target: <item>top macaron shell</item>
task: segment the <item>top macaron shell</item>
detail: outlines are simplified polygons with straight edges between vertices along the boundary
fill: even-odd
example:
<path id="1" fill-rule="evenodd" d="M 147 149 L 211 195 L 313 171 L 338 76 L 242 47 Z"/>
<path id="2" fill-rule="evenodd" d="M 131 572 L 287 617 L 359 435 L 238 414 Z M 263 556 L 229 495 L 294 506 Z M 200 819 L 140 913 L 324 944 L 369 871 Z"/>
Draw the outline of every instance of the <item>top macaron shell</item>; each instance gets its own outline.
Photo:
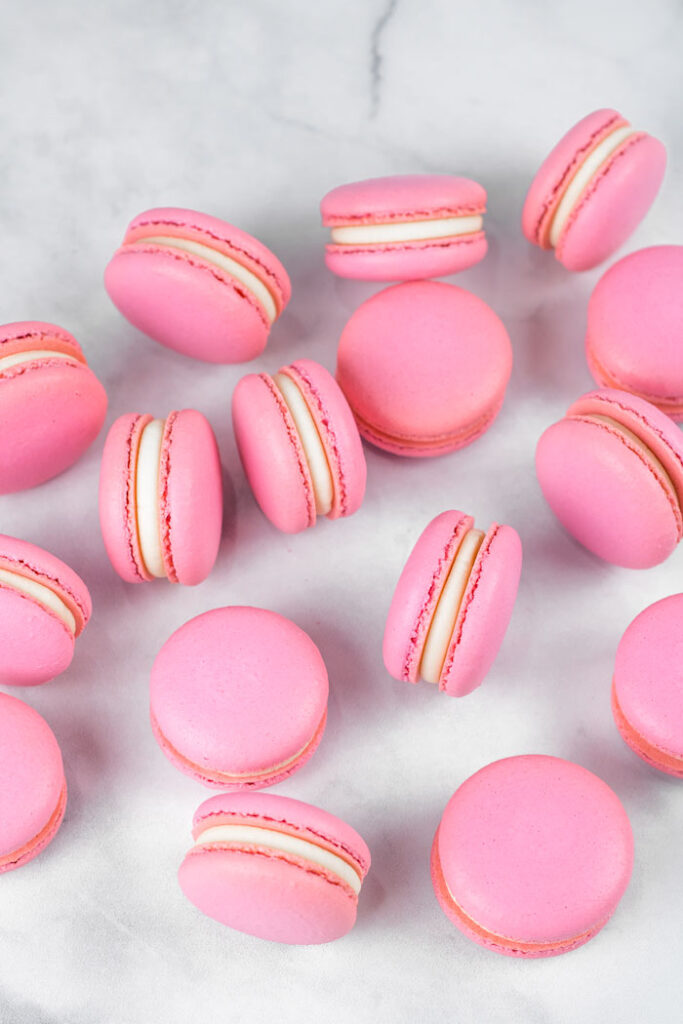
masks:
<path id="1" fill-rule="evenodd" d="M 598 385 L 633 392 L 648 400 L 678 421 L 683 420 L 683 346 L 679 343 L 683 333 L 683 246 L 667 245 L 647 248 L 632 253 L 613 265 L 599 280 L 590 298 L 587 317 L 586 353 L 590 370 Z"/>
<path id="2" fill-rule="evenodd" d="M 0 370 L 0 435 L 4 439 L 0 449 L 0 494 L 11 493 L 33 487 L 60 474 L 80 458 L 100 431 L 106 414 L 107 398 L 104 388 L 88 366 L 79 344 L 68 332 L 52 324 L 40 322 L 18 322 L 0 327 L 0 359 L 22 353 L 41 352 L 34 360 Z M 45 357 L 45 352 L 61 353 L 69 358 Z"/>
<path id="3" fill-rule="evenodd" d="M 362 304 L 351 317 L 343 331 L 338 348 L 337 379 L 355 415 L 362 436 L 375 445 L 396 454 L 411 456 L 432 456 L 449 452 L 472 442 L 490 426 L 501 407 L 512 366 L 512 348 L 505 327 L 493 311 L 478 297 L 453 285 L 440 282 L 420 281 L 397 285 L 380 292 Z"/>
<path id="4" fill-rule="evenodd" d="M 400 175 L 366 180 L 337 187 L 327 194 L 321 202 L 322 223 L 327 227 L 390 224 L 482 215 L 486 208 L 486 190 L 470 179 L 448 175 Z M 464 269 L 480 261 L 486 255 L 487 243 L 483 230 L 460 236 L 413 240 L 388 243 L 327 244 L 325 260 L 327 267 L 338 276 L 373 281 L 400 281 L 444 276 Z"/>
<path id="5" fill-rule="evenodd" d="M 156 208 L 138 215 L 129 225 L 123 243 L 106 268 L 105 285 L 112 301 L 128 320 L 146 334 L 170 348 L 208 362 L 235 363 L 256 358 L 265 348 L 272 323 L 263 306 L 247 287 L 225 270 L 196 254 L 145 241 L 157 237 L 179 238 L 207 246 L 235 260 L 262 281 L 272 298 L 278 317 L 291 296 L 291 285 L 284 267 L 269 249 L 247 233 L 217 218 L 191 210 L 172 208 Z"/>

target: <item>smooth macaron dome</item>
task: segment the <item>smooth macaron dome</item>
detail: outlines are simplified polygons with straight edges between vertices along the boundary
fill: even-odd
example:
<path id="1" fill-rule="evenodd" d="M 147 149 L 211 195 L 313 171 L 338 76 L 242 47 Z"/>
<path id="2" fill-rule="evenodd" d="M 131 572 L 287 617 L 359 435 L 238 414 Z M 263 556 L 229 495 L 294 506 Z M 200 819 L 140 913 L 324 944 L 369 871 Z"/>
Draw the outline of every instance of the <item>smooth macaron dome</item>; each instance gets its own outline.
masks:
<path id="1" fill-rule="evenodd" d="M 433 456 L 449 452 L 471 443 L 490 427 L 501 408 L 512 367 L 512 349 L 507 331 L 498 316 L 480 298 L 452 284 L 430 281 L 407 282 L 385 289 L 362 304 L 346 324 L 339 342 L 336 377 L 356 418 L 361 436 L 372 444 L 395 454 L 407 456 Z"/>
<path id="2" fill-rule="evenodd" d="M 428 524 L 415 545 L 405 565 L 393 596 L 384 634 L 383 655 L 386 668 L 394 678 L 414 683 L 421 679 L 438 685 L 439 689 L 452 696 L 464 696 L 480 685 L 495 659 L 512 615 L 521 571 L 522 555 L 521 541 L 513 527 L 493 524 L 486 533 L 475 528 L 473 517 L 454 510 L 441 513 Z"/>
<path id="3" fill-rule="evenodd" d="M 646 214 L 659 189 L 666 167 L 666 150 L 660 141 L 642 131 L 637 131 L 614 109 L 600 109 L 583 118 L 559 142 L 544 162 L 533 181 L 526 198 L 522 216 L 523 231 L 529 241 L 545 249 L 554 249 L 556 257 L 568 269 L 578 271 L 592 268 L 605 260 L 625 242 Z"/>
<path id="4" fill-rule="evenodd" d="M 295 533 L 315 524 L 319 515 L 334 519 L 354 514 L 362 504 L 366 481 L 366 463 L 356 422 L 339 385 L 324 367 L 308 359 L 302 359 L 281 368 L 277 374 L 248 374 L 238 384 L 233 395 L 232 412 L 235 435 L 242 464 L 257 502 L 268 519 L 283 532 Z"/>
<path id="5" fill-rule="evenodd" d="M 194 585 L 204 580 L 213 568 L 220 544 L 223 506 L 221 464 L 215 436 L 207 419 L 197 410 L 171 411 L 165 419 L 156 419 L 147 414 L 126 414 L 118 418 L 111 427 L 105 444 L 100 472 L 99 503 L 100 522 L 105 546 L 113 567 L 126 582 L 141 582 L 163 577 L 175 583 Z"/>
<path id="6" fill-rule="evenodd" d="M 150 705 L 153 731 L 165 755 L 180 770 L 207 785 L 227 790 L 256 789 L 275 784 L 293 773 L 306 762 L 318 746 L 325 727 L 328 693 L 328 676 L 321 654 L 309 636 L 291 621 L 276 613 L 253 607 L 226 607 L 207 612 L 187 622 L 168 639 L 156 658 L 151 674 Z"/>
<path id="7" fill-rule="evenodd" d="M 62 673 L 72 661 L 76 639 L 86 626 L 92 611 L 91 598 L 85 583 L 70 567 L 50 553 L 28 542 L 0 534 L 0 684 L 19 686 L 39 685 Z"/>
<path id="8" fill-rule="evenodd" d="M 32 708 L 14 697 L 0 692 L 0 873 L 22 866 L 40 853 L 52 840 L 60 827 L 66 807 L 67 791 L 60 748 L 52 731 L 43 718 Z"/>
<path id="9" fill-rule="evenodd" d="M 282 264 L 264 244 L 245 232 L 217 218 L 191 210 L 172 208 L 159 208 L 143 212 L 131 221 L 122 243 L 105 270 L 105 286 L 114 304 L 133 325 L 169 348 L 208 362 L 231 363 L 253 359 L 264 350 L 271 327 L 288 303 L 291 293 L 290 281 Z"/>
<path id="10" fill-rule="evenodd" d="M 621 899 L 630 879 L 633 862 L 633 837 L 628 817 L 616 794 L 599 778 L 579 765 L 551 756 L 526 755 L 499 760 L 478 771 L 458 788 L 446 807 L 432 846 L 431 873 L 436 896 L 445 914 L 468 938 L 489 949 L 510 956 L 533 958 L 553 956 L 575 949 L 594 937 L 608 921 Z"/>
<path id="11" fill-rule="evenodd" d="M 80 345 L 70 333 L 55 325 L 39 322 L 19 322 L 0 326 L 0 435 L 4 439 L 0 451 L 0 495 L 33 487 L 58 475 L 79 459 L 94 440 L 102 427 L 107 410 L 107 395 L 102 385 L 89 367 Z"/>
<path id="12" fill-rule="evenodd" d="M 612 709 L 616 724 L 624 740 L 639 757 L 652 766 L 668 774 L 683 778 L 683 594 L 675 594 L 653 604 L 640 613 L 628 627 L 621 640 L 617 651 L 612 690 Z"/>
<path id="13" fill-rule="evenodd" d="M 343 821 L 325 811 L 290 798 L 260 793 L 219 794 L 202 803 L 194 817 L 193 832 L 195 843 L 179 869 L 179 883 L 186 897 L 207 915 L 235 929 L 267 940 L 295 944 L 312 944 L 332 941 L 345 935 L 355 924 L 360 889 L 370 866 L 370 851 L 360 835 Z"/>
<path id="14" fill-rule="evenodd" d="M 339 186 L 328 193 L 321 202 L 322 224 L 331 229 L 331 241 L 326 247 L 326 263 L 329 269 L 341 277 L 380 281 L 409 280 L 448 275 L 475 264 L 485 256 L 487 247 L 482 218 L 486 208 L 486 191 L 481 185 L 470 179 L 448 175 L 422 174 L 376 178 Z"/>
<path id="15" fill-rule="evenodd" d="M 589 368 L 598 385 L 632 392 L 649 401 L 677 421 L 683 420 L 683 347 L 679 341 L 683 336 L 683 245 L 666 245 L 646 248 L 628 255 L 610 267 L 597 283 L 589 301 L 585 344 Z"/>
<path id="16" fill-rule="evenodd" d="M 671 419 L 650 403 L 626 392 L 604 389 L 586 394 L 571 406 L 564 418 L 547 429 L 539 440 L 536 452 L 536 469 L 540 486 L 551 509 L 567 531 L 589 550 L 608 562 L 629 568 L 648 568 L 661 563 L 671 554 L 683 535 L 683 442 L 680 431 Z"/>

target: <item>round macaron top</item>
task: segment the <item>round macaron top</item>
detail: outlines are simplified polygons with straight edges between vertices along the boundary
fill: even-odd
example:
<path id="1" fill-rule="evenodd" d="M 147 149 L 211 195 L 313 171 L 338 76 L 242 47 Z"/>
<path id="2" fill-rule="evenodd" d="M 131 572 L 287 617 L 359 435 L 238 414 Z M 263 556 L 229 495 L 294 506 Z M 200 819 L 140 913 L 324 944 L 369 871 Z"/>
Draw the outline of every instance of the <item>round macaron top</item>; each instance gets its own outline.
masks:
<path id="1" fill-rule="evenodd" d="M 299 766 L 317 744 L 324 727 L 328 694 L 328 675 L 317 647 L 303 630 L 281 615 L 254 607 L 226 607 L 204 613 L 179 628 L 163 646 L 153 665 L 150 695 L 152 722 L 163 751 L 180 768 L 208 785 L 241 787 L 272 784 Z"/>
<path id="2" fill-rule="evenodd" d="M 529 755 L 498 760 L 477 772 L 461 785 L 447 805 L 435 839 L 435 883 L 443 882 L 441 897 L 450 916 L 474 939 L 501 951 L 526 955 L 561 952 L 591 937 L 612 914 L 627 887 L 633 866 L 633 837 L 628 818 L 617 796 L 600 778 L 576 764 L 551 756 Z"/>
<path id="3" fill-rule="evenodd" d="M 421 220 L 486 212 L 486 190 L 478 183 L 470 179 L 449 175 L 419 174 L 373 178 L 336 187 L 323 198 L 320 205 L 322 220 L 324 226 L 382 223 Z"/>
<path id="4" fill-rule="evenodd" d="M 3 360 L 21 353 L 55 353 L 70 357 L 75 361 L 86 364 L 86 359 L 78 342 L 67 330 L 49 323 L 32 321 L 11 323 L 0 326 L 0 375 L 12 375 L 13 367 L 3 364 Z M 3 365 L 8 367 L 4 370 Z"/>
<path id="5" fill-rule="evenodd" d="M 63 814 L 66 798 L 66 788 L 60 748 L 50 727 L 36 711 L 21 701 L 4 693 L 0 693 L 0 872 L 17 866 L 36 854 L 47 844 L 56 830 Z"/>
<path id="6" fill-rule="evenodd" d="M 630 254 L 610 267 L 598 282 L 590 298 L 587 317 L 586 350 L 589 366 L 598 384 L 634 392 L 650 401 L 675 418 L 683 417 L 683 351 L 679 341 L 683 334 L 683 245 L 666 245 L 646 248 Z"/>
<path id="7" fill-rule="evenodd" d="M 358 308 L 344 328 L 338 348 L 337 379 L 357 419 L 361 434 L 377 446 L 401 455 L 435 455 L 467 445 L 489 427 L 501 406 L 512 367 L 512 350 L 506 329 L 494 312 L 478 297 L 453 285 L 428 280 L 397 285 L 375 295 Z"/>

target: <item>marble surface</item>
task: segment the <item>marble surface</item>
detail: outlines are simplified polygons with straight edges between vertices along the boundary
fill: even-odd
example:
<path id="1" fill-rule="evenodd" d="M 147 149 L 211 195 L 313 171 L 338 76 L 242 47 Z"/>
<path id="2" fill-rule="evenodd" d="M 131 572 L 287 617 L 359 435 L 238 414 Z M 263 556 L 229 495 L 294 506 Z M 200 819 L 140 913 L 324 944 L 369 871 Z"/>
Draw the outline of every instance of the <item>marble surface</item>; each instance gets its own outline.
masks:
<path id="1" fill-rule="evenodd" d="M 613 105 L 667 142 L 671 159 L 663 192 L 626 249 L 680 240 L 683 146 L 680 112 L 681 5 L 677 0 L 614 4 L 423 0 L 339 0 L 313 5 L 308 0 L 49 2 L 25 0 L 0 12 L 2 84 L 0 320 L 45 319 L 65 325 L 80 339 L 110 395 L 109 423 L 123 411 L 195 406 L 208 414 L 218 432 L 233 507 L 215 573 L 197 589 L 124 585 L 107 564 L 96 520 L 97 474 L 103 436 L 69 473 L 30 493 L 0 498 L 0 528 L 52 549 L 80 571 L 92 589 L 95 613 L 69 672 L 49 686 L 21 694 L 50 720 L 64 751 L 71 796 L 62 831 L 42 858 L 0 879 L 0 1020 L 5 1024 L 185 1024 L 186 1020 L 371 1021 L 545 1022 L 678 1021 L 681 1007 L 683 794 L 680 783 L 647 770 L 621 743 L 609 714 L 609 684 L 616 643 L 628 622 L 646 604 L 681 588 L 683 547 L 664 566 L 640 574 L 601 565 L 564 536 L 542 502 L 532 469 L 535 438 L 591 382 L 583 358 L 584 307 L 599 271 L 573 276 L 521 238 L 518 216 L 528 181 L 550 146 L 571 123 L 596 106 Z M 240 470 L 229 422 L 229 396 L 240 375 L 306 354 L 333 368 L 339 330 L 374 286 L 332 279 L 323 266 L 317 202 L 331 186 L 360 177 L 410 171 L 452 171 L 479 178 L 489 190 L 489 257 L 457 280 L 489 301 L 510 329 L 516 360 L 506 405 L 493 430 L 466 451 L 438 460 L 402 461 L 368 450 L 369 484 L 365 507 L 348 522 L 325 522 L 297 538 L 278 535 L 256 510 Z M 201 611 L 226 603 L 254 603 L 288 615 L 310 632 L 328 661 L 332 690 L 328 733 L 310 765 L 277 789 L 345 816 L 366 838 L 374 854 L 356 929 L 344 940 L 324 947 L 288 948 L 259 942 L 222 928 L 184 903 L 174 876 L 190 840 L 190 816 L 207 791 L 173 770 L 156 747 L 148 725 L 147 678 L 155 653 L 173 629 Z M 577 760 L 605 778 L 622 797 L 634 825 L 637 852 L 634 879 L 615 917 L 598 939 L 568 956 L 525 964 L 488 953 L 460 937 L 437 908 L 427 873 L 430 840 L 448 796 L 466 776 L 493 759 L 521 752 L 549 752 Z M 231 220 L 271 245 L 291 272 L 295 294 L 262 359 L 247 367 L 210 368 L 164 350 L 124 323 L 101 287 L 103 269 L 131 215 L 154 205 L 190 206 Z M 381 636 L 393 585 L 411 544 L 431 515 L 452 506 L 516 525 L 526 548 L 520 597 L 504 649 L 483 688 L 461 702 L 391 681 L 381 663 Z"/>

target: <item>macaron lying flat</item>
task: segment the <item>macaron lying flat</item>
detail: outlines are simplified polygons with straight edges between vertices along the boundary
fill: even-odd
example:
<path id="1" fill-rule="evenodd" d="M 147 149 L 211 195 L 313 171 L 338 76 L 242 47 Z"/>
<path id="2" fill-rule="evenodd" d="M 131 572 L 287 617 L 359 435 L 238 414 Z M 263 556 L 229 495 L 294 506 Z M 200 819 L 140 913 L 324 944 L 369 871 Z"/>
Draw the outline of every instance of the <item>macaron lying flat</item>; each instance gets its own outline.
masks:
<path id="1" fill-rule="evenodd" d="M 542 165 L 533 181 L 526 198 L 522 216 L 523 231 L 529 241 L 545 249 L 554 249 L 556 258 L 569 270 L 578 271 L 592 268 L 603 262 L 627 240 L 648 211 L 660 187 L 666 164 L 666 150 L 660 141 L 642 131 L 637 131 L 614 109 L 600 109 L 583 118 L 559 142 Z"/>
<path id="2" fill-rule="evenodd" d="M 599 280 L 589 300 L 586 340 L 586 354 L 590 370 L 598 385 L 632 392 L 651 402 L 678 422 L 683 420 L 683 347 L 679 341 L 683 336 L 683 245 L 666 245 L 643 249 L 629 255 L 612 266 Z"/>
<path id="3" fill-rule="evenodd" d="M 302 766 L 316 750 L 325 728 L 329 678 L 319 651 L 308 635 L 291 621 L 275 613 L 254 607 L 226 607 L 207 612 L 187 622 L 170 637 L 156 657 L 151 676 L 150 703 L 152 728 L 164 754 L 180 770 L 208 786 L 229 790 L 257 789 L 278 783 Z"/>
<path id="4" fill-rule="evenodd" d="M 612 709 L 616 724 L 624 740 L 639 757 L 662 772 L 683 778 L 683 594 L 674 594 L 648 607 L 635 618 L 622 637 L 617 651 L 612 690 Z"/>
<path id="5" fill-rule="evenodd" d="M 325 262 L 330 270 L 341 277 L 378 281 L 398 281 L 444 276 L 464 269 L 480 261 L 486 254 L 487 244 L 483 228 L 483 217 L 486 207 L 486 190 L 476 182 L 463 177 L 424 174 L 375 178 L 337 187 L 327 194 L 321 202 L 322 224 L 331 228 L 331 242 L 326 247 Z"/>
<path id="6" fill-rule="evenodd" d="M 33 487 L 60 474 L 81 457 L 100 431 L 106 414 L 107 398 L 103 387 L 88 366 L 80 345 L 67 331 L 54 325 L 40 322 L 18 322 L 0 327 L 0 490 L 0 495 Z"/>
<path id="7" fill-rule="evenodd" d="M 616 794 L 598 777 L 576 764 L 551 756 L 527 755 L 498 760 L 477 772 L 460 786 L 447 805 L 433 843 L 431 863 L 432 881 L 439 904 L 452 923 L 474 942 L 503 955 L 528 958 L 550 957 L 575 949 L 595 936 L 613 914 L 630 880 L 633 862 L 633 838 L 629 820 Z"/>
<path id="8" fill-rule="evenodd" d="M 77 574 L 63 562 L 48 552 L 30 543 L 0 534 L 0 685 L 31 686 L 47 682 L 67 669 L 73 657 L 76 639 L 84 629 L 91 615 L 92 605 L 87 587 Z"/>
<path id="9" fill-rule="evenodd" d="M 521 572 L 522 552 L 519 536 L 512 527 L 495 524 L 485 533 L 474 528 L 474 518 L 458 511 L 446 511 L 432 520 L 420 536 L 406 563 L 393 596 L 384 634 L 383 655 L 386 668 L 394 678 L 414 683 L 420 679 L 437 684 L 439 689 L 452 696 L 464 696 L 480 685 L 495 659 L 511 618 Z"/>
<path id="10" fill-rule="evenodd" d="M 21 701 L 4 693 L 0 693 L 0 873 L 22 866 L 42 852 L 52 840 L 60 827 L 66 807 L 67 791 L 60 749 L 52 731 L 43 718 L 33 709 Z"/>
<path id="11" fill-rule="evenodd" d="M 339 341 L 336 376 L 354 414 L 363 439 L 396 455 L 419 457 L 440 455 L 460 448 L 474 441 L 491 426 L 501 407 L 512 368 L 512 348 L 505 327 L 495 313 L 480 298 L 456 286 L 442 282 L 422 281 L 405 283 L 383 290 L 359 306 L 346 325 Z"/>
<path id="12" fill-rule="evenodd" d="M 331 519 L 353 514 L 361 505 L 366 485 L 366 464 L 356 422 L 338 385 L 326 369 L 311 360 L 303 359 L 281 368 L 273 377 L 265 373 L 247 375 L 238 384 L 233 397 L 232 412 L 235 435 L 242 463 L 256 500 L 269 520 L 283 532 L 295 533 L 314 525 L 318 517 L 324 515 Z"/>
<path id="13" fill-rule="evenodd" d="M 536 469 L 541 489 L 552 510 L 568 532 L 593 553 L 609 562 L 631 568 L 647 568 L 661 563 L 671 554 L 683 535 L 683 439 L 680 431 L 668 416 L 646 401 L 622 391 L 606 389 L 586 394 L 572 405 L 564 418 L 547 429 L 539 440 L 536 452 Z"/>
<path id="14" fill-rule="evenodd" d="M 329 942 L 347 934 L 355 924 L 359 892 L 370 865 L 370 853 L 363 839 L 347 824 L 327 812 L 293 799 L 267 794 L 244 793 L 232 795 L 219 794 L 202 803 L 194 817 L 193 832 L 195 843 L 179 869 L 179 883 L 186 897 L 205 914 L 241 932 L 277 942 L 293 944 L 313 944 Z"/>
<path id="15" fill-rule="evenodd" d="M 216 560 L 221 536 L 223 503 L 220 459 L 214 434 L 206 418 L 196 410 L 171 411 L 165 420 L 135 413 L 122 415 L 112 425 L 105 444 L 100 474 L 99 503 L 100 522 L 105 546 L 113 567 L 125 581 L 134 583 L 160 578 L 188 585 L 198 584 L 208 576 Z"/>
<path id="16" fill-rule="evenodd" d="M 272 325 L 287 305 L 291 292 L 290 280 L 282 264 L 266 246 L 245 232 L 217 218 L 186 209 L 160 208 L 143 212 L 131 221 L 122 243 L 105 270 L 105 286 L 114 304 L 134 326 L 169 348 L 208 362 L 233 363 L 253 359 L 263 351 Z"/>

